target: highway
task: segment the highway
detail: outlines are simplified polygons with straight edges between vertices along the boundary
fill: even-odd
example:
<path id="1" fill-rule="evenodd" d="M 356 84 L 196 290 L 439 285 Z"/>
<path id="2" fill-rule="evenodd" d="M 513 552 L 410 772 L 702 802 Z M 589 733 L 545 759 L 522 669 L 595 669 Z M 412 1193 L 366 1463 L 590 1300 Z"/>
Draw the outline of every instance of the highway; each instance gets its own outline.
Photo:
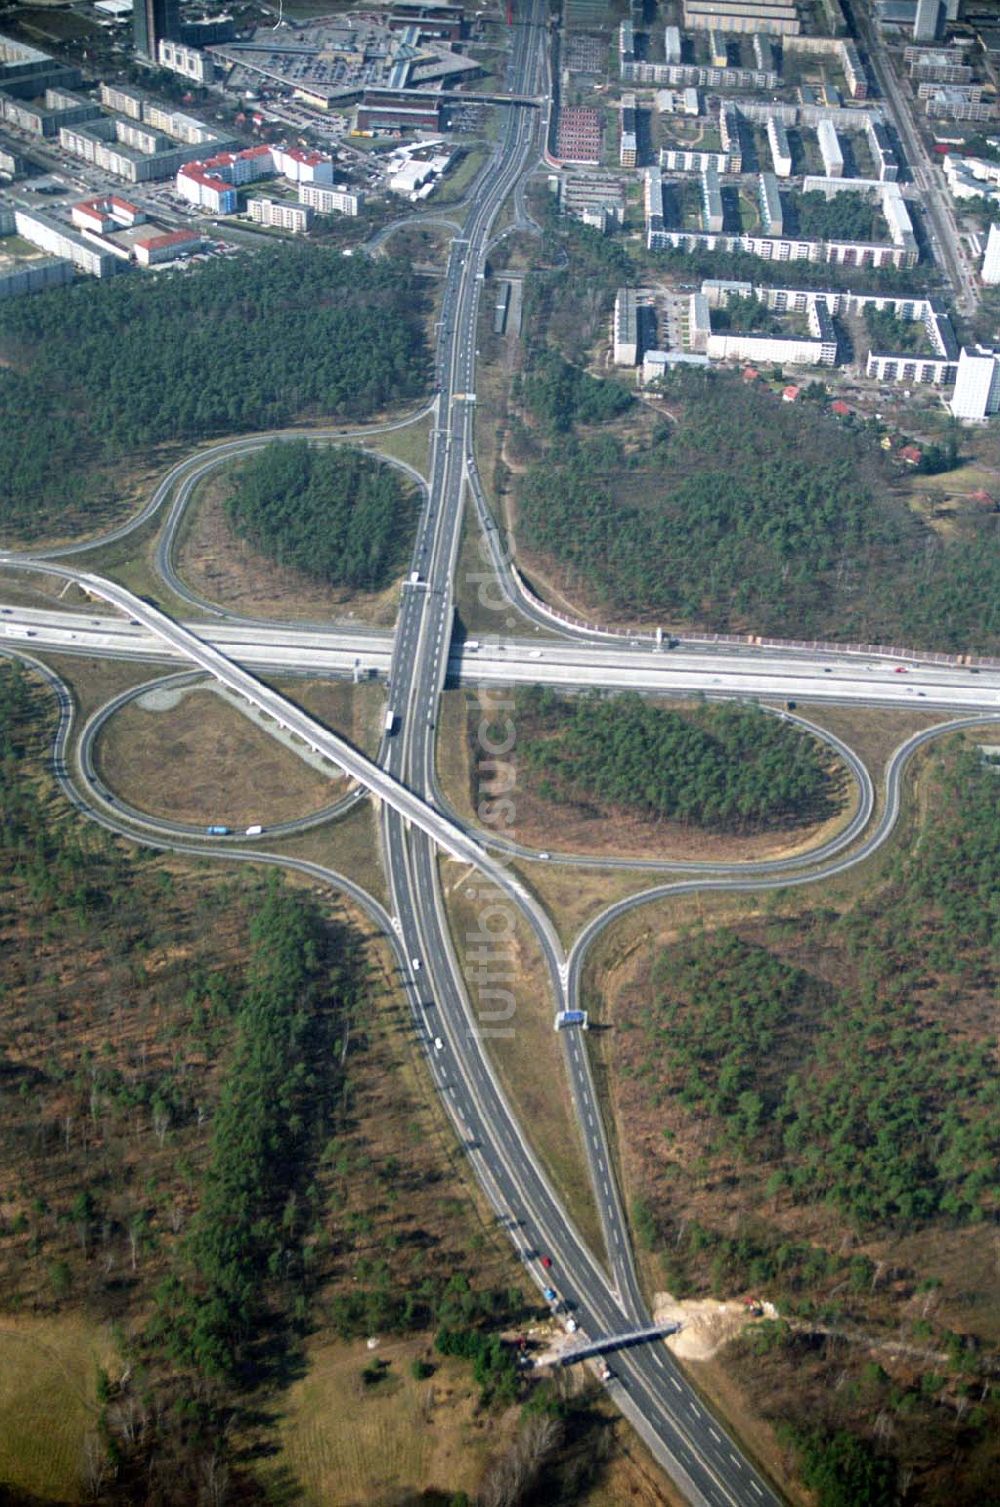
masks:
<path id="1" fill-rule="evenodd" d="M 875 658 L 831 652 L 819 660 L 805 652 L 681 646 L 672 650 L 618 638 L 578 642 L 568 638 L 481 638 L 478 648 L 446 641 L 442 622 L 440 657 L 451 680 L 468 684 L 535 683 L 568 689 L 634 690 L 678 697 L 701 695 L 778 701 L 853 703 L 876 706 L 979 711 L 1000 706 L 1000 667 L 939 664 L 918 659 Z M 182 626 L 246 668 L 293 674 L 398 676 L 393 664 L 397 636 L 382 629 L 357 625 L 321 628 L 227 620 L 211 623 L 192 621 Z M 166 663 L 185 660 L 187 651 L 164 640 L 160 634 L 119 618 L 0 602 L 0 640 L 30 638 L 31 646 L 96 657 L 135 658 Z M 401 617 L 413 618 L 406 605 L 412 597 L 416 606 L 435 594 L 425 581 L 402 589 Z M 401 624 L 401 637 L 416 631 Z"/>

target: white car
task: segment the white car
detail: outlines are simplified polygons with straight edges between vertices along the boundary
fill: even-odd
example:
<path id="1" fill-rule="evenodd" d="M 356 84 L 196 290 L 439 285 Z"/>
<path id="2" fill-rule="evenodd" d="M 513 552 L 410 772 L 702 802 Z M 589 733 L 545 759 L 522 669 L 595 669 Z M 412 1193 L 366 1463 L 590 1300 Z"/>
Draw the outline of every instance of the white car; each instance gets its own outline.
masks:
<path id="1" fill-rule="evenodd" d="M 414 972 L 420 971 L 422 964 L 419 958 L 413 957 L 415 958 L 411 958 L 411 966 Z"/>
<path id="2" fill-rule="evenodd" d="M 439 1052 L 443 1050 L 443 1041 L 439 1036 L 434 1038 L 434 1046 L 435 1050 Z"/>

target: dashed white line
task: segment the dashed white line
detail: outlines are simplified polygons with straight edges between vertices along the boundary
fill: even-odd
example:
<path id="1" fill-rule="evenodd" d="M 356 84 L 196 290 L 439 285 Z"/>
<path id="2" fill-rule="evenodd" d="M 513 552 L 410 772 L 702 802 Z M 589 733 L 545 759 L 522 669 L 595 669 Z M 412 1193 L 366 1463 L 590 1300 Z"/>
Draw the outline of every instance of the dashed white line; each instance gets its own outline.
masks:
<path id="1" fill-rule="evenodd" d="M 721 1437 L 715 1429 L 709 1426 L 709 1432 L 711 1436 L 716 1442 L 721 1443 Z"/>

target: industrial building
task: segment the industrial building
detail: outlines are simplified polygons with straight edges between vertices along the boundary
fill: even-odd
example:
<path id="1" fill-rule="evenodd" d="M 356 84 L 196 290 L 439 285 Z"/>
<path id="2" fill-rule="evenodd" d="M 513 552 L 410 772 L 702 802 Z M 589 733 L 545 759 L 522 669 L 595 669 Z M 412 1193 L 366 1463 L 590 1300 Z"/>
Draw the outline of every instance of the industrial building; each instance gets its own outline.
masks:
<path id="1" fill-rule="evenodd" d="M 683 26 L 689 30 L 706 30 L 713 29 L 745 35 L 757 32 L 781 35 L 797 35 L 802 29 L 795 0 L 683 0 Z"/>
<path id="2" fill-rule="evenodd" d="M 1000 354 L 990 348 L 976 345 L 970 348 L 963 347 L 960 352 L 955 387 L 950 403 L 952 414 L 959 419 L 969 421 L 981 421 L 1000 411 Z"/>
<path id="3" fill-rule="evenodd" d="M 562 212 L 600 230 L 623 225 L 625 213 L 625 185 L 619 176 L 592 174 L 585 175 L 565 174 L 557 184 Z"/>
<path id="4" fill-rule="evenodd" d="M 298 188 L 299 202 L 322 214 L 339 213 L 352 217 L 357 217 L 364 203 L 364 193 L 341 186 L 327 186 L 313 183 L 301 182 Z"/>
<path id="5" fill-rule="evenodd" d="M 426 99 L 386 91 L 366 90 L 356 110 L 356 129 L 362 134 L 379 134 L 387 132 L 414 132 L 420 130 L 441 131 L 442 100 L 429 94 Z"/>
<path id="6" fill-rule="evenodd" d="M 294 234 L 307 233 L 312 222 L 313 212 L 311 207 L 296 203 L 264 197 L 254 197 L 247 200 L 247 211 L 251 220 L 255 223 L 269 227 L 285 229 Z"/>

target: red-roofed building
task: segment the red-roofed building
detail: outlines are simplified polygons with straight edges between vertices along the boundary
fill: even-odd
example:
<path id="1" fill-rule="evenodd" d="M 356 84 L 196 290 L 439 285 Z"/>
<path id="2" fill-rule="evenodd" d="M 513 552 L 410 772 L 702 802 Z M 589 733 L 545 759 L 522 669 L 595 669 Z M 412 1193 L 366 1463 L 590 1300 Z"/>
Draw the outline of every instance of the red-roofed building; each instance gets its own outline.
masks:
<path id="1" fill-rule="evenodd" d="M 284 149 L 275 146 L 269 149 L 272 153 L 275 171 L 295 183 L 333 184 L 333 165 L 331 160 L 319 152 L 302 150 L 297 148 Z"/>
<path id="2" fill-rule="evenodd" d="M 113 195 L 94 197 L 72 206 L 71 213 L 72 223 L 79 229 L 88 230 L 98 234 L 104 234 L 117 228 L 125 228 L 144 223 L 147 217 L 143 211 L 125 199 Z"/>
<path id="3" fill-rule="evenodd" d="M 919 465 L 923 458 L 921 449 L 917 446 L 912 444 L 902 446 L 898 453 L 899 458 L 909 465 Z"/>
<path id="4" fill-rule="evenodd" d="M 742 379 L 746 382 L 752 382 L 758 380 L 759 376 L 759 371 L 755 368 L 751 366 L 746 366 L 741 373 Z"/>
<path id="5" fill-rule="evenodd" d="M 794 385 L 789 385 L 784 388 L 782 392 L 782 400 L 788 403 L 792 403 L 796 402 L 800 394 L 800 389 Z"/>
<path id="6" fill-rule="evenodd" d="M 850 406 L 841 400 L 835 400 L 830 405 L 831 412 L 840 417 L 846 417 L 852 413 Z"/>
<path id="7" fill-rule="evenodd" d="M 200 250 L 202 243 L 202 236 L 188 229 L 171 232 L 155 232 L 136 240 L 133 247 L 137 264 L 144 266 L 148 266 L 186 256 Z"/>

